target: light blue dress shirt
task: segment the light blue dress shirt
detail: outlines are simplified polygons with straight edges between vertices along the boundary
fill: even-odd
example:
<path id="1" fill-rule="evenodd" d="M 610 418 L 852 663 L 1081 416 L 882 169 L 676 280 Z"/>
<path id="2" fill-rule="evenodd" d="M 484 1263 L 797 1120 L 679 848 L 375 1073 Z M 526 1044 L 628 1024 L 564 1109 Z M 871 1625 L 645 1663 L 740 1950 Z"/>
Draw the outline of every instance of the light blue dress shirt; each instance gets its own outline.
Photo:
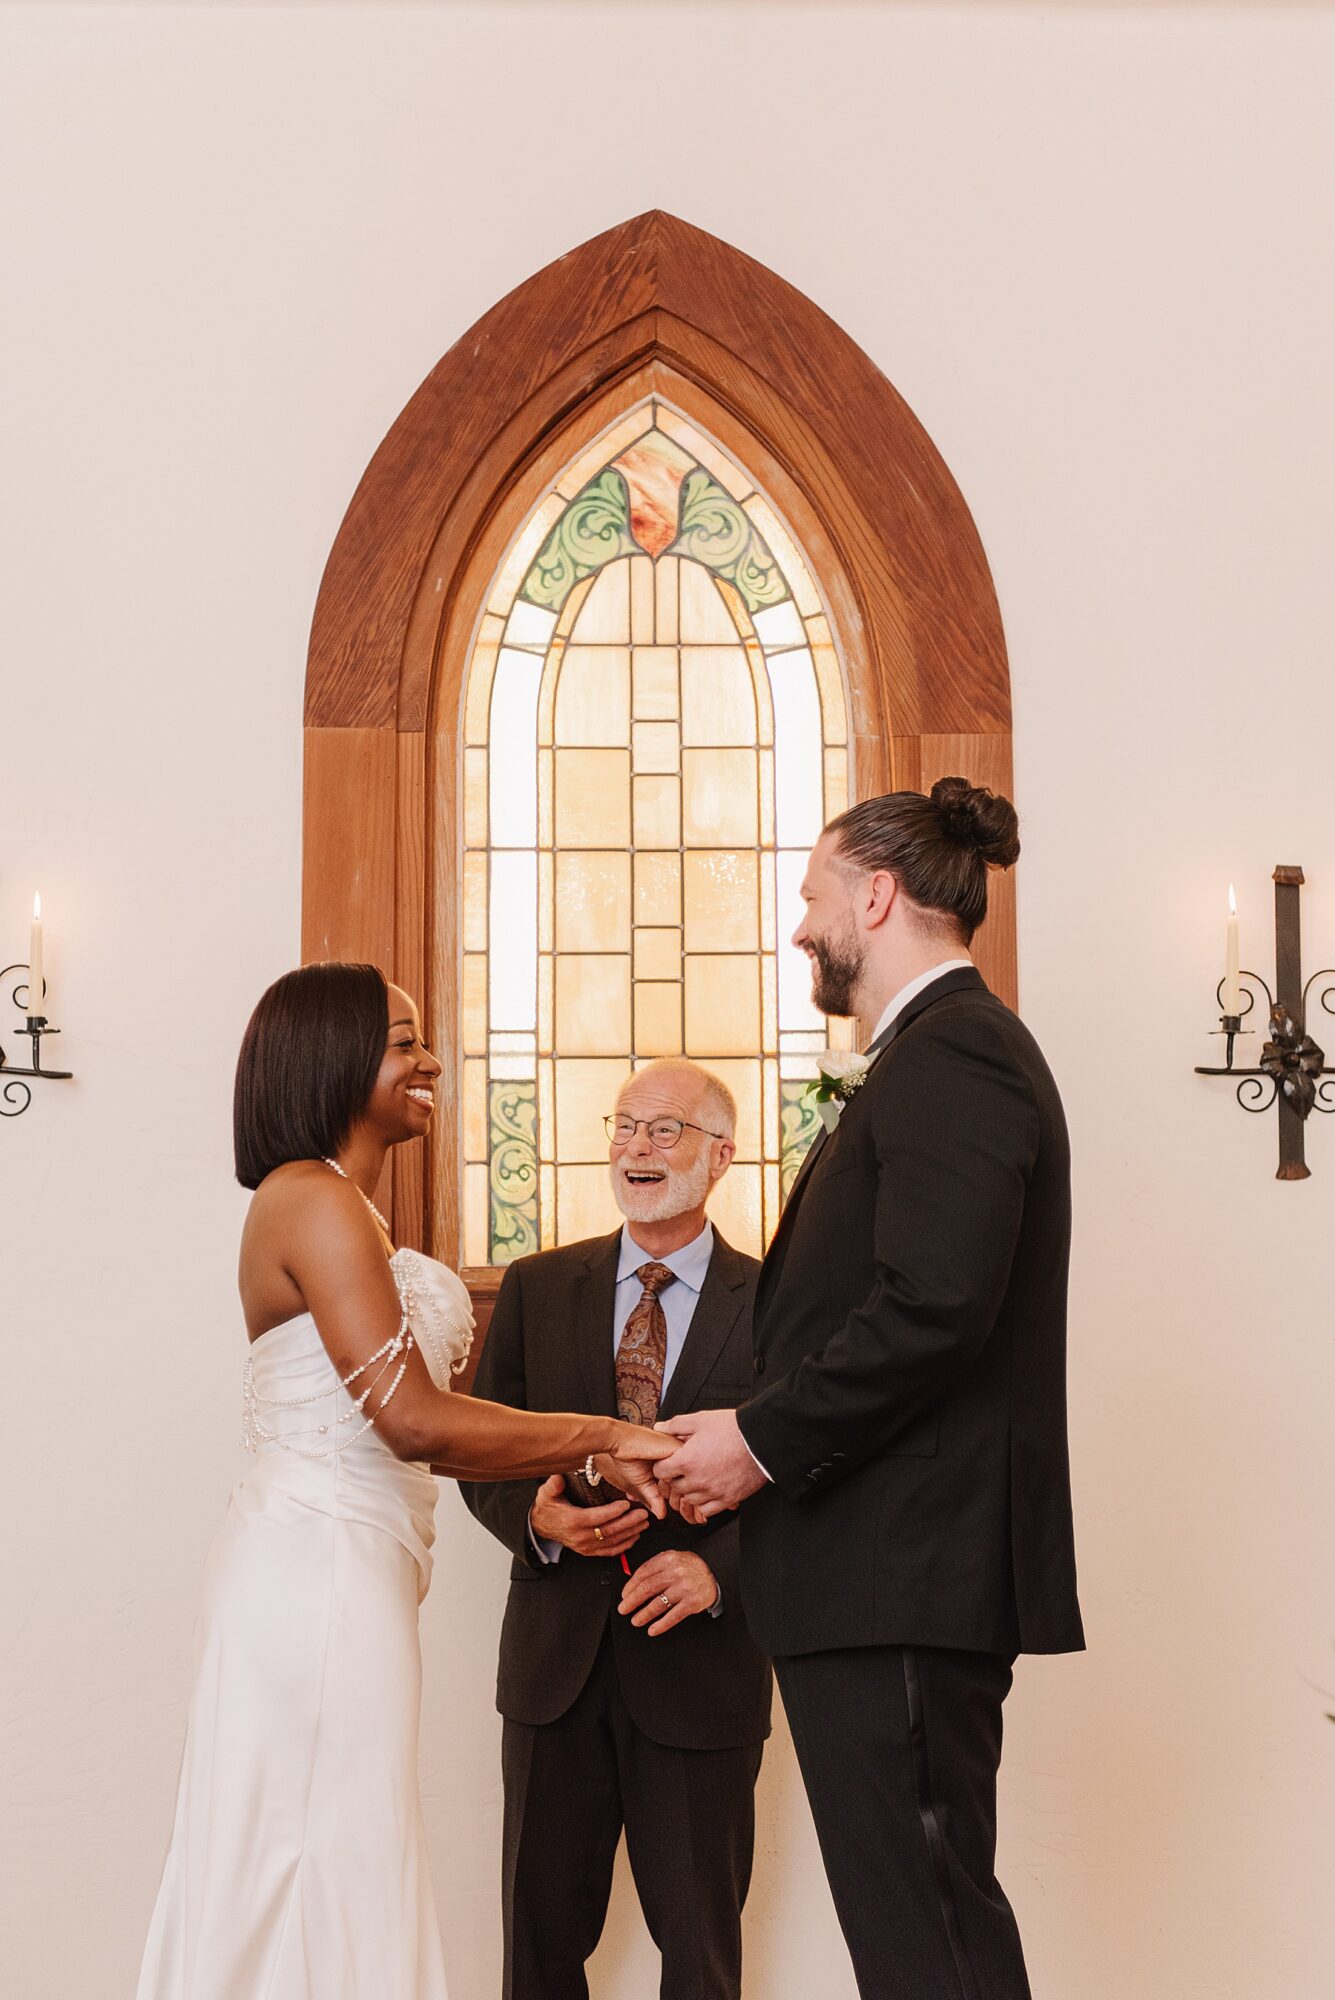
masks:
<path id="1" fill-rule="evenodd" d="M 666 1323 L 666 1350 L 663 1384 L 664 1397 L 686 1340 L 713 1253 L 715 1233 L 707 1220 L 703 1229 L 690 1243 L 667 1255 L 655 1257 L 634 1241 L 628 1224 L 623 1226 L 615 1291 L 611 1334 L 614 1357 L 628 1319 L 643 1295 L 643 1284 L 634 1274 L 648 1263 L 661 1263 L 673 1271 L 675 1282 L 665 1287 L 659 1295 Z M 530 1540 L 543 1563 L 558 1561 L 562 1553 L 562 1544 L 536 1536 L 530 1526 Z M 721 1597 L 713 1616 L 721 1609 Z"/>

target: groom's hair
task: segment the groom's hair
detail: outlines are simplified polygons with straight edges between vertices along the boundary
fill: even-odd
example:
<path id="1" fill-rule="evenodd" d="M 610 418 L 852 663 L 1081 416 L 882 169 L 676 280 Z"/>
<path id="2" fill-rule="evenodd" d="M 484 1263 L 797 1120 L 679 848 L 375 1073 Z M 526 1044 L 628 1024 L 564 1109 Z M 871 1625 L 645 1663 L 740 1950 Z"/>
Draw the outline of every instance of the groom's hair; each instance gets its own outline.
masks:
<path id="1" fill-rule="evenodd" d="M 895 792 L 861 802 L 830 821 L 825 830 L 837 840 L 837 860 L 859 876 L 883 870 L 894 875 L 902 892 L 919 908 L 922 928 L 967 945 L 986 916 L 988 867 L 1010 868 L 1020 853 L 1017 813 L 1009 800 L 958 776 L 939 779 L 928 796 L 916 791 Z"/>
<path id="2" fill-rule="evenodd" d="M 236 1174 L 241 1185 L 252 1190 L 275 1168 L 289 1161 L 334 1156 L 368 1103 L 384 1056 L 388 1027 L 388 987 L 380 969 L 368 964 L 331 962 L 301 967 L 282 976 L 262 996 L 245 1031 L 236 1072 L 233 1115 Z"/>

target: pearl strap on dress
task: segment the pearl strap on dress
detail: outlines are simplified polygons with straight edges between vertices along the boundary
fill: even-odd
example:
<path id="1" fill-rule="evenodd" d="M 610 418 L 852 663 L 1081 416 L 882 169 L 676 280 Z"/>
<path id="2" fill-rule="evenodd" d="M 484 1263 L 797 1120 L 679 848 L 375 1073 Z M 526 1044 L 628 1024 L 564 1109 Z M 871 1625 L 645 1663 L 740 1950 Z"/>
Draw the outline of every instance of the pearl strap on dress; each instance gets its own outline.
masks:
<path id="1" fill-rule="evenodd" d="M 272 1444 L 308 1459 L 322 1459 L 339 1455 L 374 1427 L 374 1421 L 400 1386 L 414 1342 L 406 1303 L 397 1333 L 337 1385 L 346 1390 L 378 1362 L 383 1363 L 364 1390 L 333 1421 L 284 1434 L 268 1428 L 263 1412 L 310 1407 L 337 1393 L 335 1388 L 321 1389 L 309 1395 L 294 1397 L 264 1397 L 255 1385 L 253 1356 L 247 1356 L 243 1377 L 243 1448 L 255 1453 L 261 1443 Z M 356 1432 L 340 1437 L 337 1430 L 364 1412 L 367 1401 L 384 1375 L 401 1355 L 398 1367 L 378 1406 Z M 308 1448 L 293 1442 L 295 1437 L 316 1437 L 330 1441 Z"/>

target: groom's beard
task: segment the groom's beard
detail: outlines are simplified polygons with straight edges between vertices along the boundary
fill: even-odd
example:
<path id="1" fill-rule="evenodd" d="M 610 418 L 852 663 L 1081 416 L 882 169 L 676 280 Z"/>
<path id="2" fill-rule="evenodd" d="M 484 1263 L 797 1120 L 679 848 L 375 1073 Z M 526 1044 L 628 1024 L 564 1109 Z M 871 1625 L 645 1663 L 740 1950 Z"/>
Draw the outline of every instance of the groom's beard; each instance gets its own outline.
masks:
<path id="1" fill-rule="evenodd" d="M 667 1221 L 702 1204 L 710 1188 L 710 1157 L 708 1148 L 703 1148 L 693 1167 L 676 1170 L 660 1159 L 652 1162 L 612 1162 L 609 1172 L 614 1196 L 620 1210 L 627 1219 L 651 1223 Z M 663 1175 L 655 1184 L 634 1185 L 627 1178 L 628 1173 L 652 1173 Z"/>
<path id="2" fill-rule="evenodd" d="M 865 952 L 859 949 L 856 933 L 850 925 L 843 935 L 835 938 L 809 938 L 808 948 L 813 964 L 812 1000 L 815 1007 L 826 1016 L 850 1017 L 855 1013 L 854 995 L 860 983 L 865 963 Z"/>

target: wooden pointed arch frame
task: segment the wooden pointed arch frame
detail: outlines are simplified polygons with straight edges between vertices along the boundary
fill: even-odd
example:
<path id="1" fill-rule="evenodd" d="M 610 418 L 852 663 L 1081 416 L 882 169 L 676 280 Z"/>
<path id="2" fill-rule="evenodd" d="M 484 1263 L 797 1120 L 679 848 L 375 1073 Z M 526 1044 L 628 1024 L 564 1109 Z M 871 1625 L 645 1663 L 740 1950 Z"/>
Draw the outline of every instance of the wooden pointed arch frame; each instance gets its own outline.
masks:
<path id="1" fill-rule="evenodd" d="M 462 698 L 471 641 L 492 574 L 521 523 L 563 467 L 624 410 L 653 393 L 673 404 L 743 463 L 795 530 L 832 615 L 850 694 L 856 796 L 929 784 L 948 771 L 1011 792 L 1010 686 L 1000 614 L 980 539 L 964 500 L 926 432 L 869 357 L 808 298 L 738 250 L 657 210 L 616 227 L 556 261 L 498 303 L 444 356 L 402 412 L 368 466 L 334 542 L 315 607 L 306 686 L 303 957 L 372 960 L 417 997 L 438 1049 L 457 1047 L 459 748 Z M 431 1150 L 405 1147 L 395 1159 L 393 1199 L 396 1238 L 458 1260 L 458 1098 L 447 1069 Z M 980 965 L 995 991 L 1016 1002 L 1013 878 L 995 875 L 990 919 L 976 942 Z M 492 1290 L 484 1273 L 469 1274 L 480 1296 Z"/>

